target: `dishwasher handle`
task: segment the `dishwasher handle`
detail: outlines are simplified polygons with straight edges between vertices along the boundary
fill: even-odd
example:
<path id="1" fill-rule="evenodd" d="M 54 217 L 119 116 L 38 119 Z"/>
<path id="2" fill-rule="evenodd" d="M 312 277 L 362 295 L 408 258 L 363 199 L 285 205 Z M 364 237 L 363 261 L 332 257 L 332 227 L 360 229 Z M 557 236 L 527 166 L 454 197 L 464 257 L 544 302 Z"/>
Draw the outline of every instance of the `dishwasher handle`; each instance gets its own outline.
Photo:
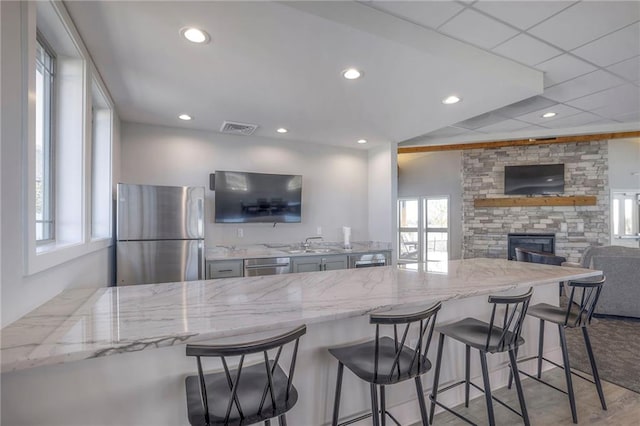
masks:
<path id="1" fill-rule="evenodd" d="M 289 267 L 289 263 L 274 263 L 272 264 L 267 264 L 251 265 L 247 265 L 246 264 L 245 269 L 258 269 L 280 267 Z"/>

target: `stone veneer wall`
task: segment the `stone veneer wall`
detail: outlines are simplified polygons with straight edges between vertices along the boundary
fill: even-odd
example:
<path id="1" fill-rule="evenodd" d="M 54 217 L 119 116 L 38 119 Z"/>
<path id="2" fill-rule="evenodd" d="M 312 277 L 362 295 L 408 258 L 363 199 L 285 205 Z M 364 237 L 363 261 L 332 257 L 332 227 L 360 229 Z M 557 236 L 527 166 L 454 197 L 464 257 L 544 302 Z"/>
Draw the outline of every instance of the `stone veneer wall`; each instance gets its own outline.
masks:
<path id="1" fill-rule="evenodd" d="M 567 257 L 569 261 L 578 262 L 581 254 L 587 246 L 610 244 L 610 210 L 608 174 L 608 141 L 595 141 L 587 143 L 576 143 L 467 150 L 463 151 L 462 171 L 463 193 L 463 258 L 486 257 L 507 258 L 507 233 L 556 233 L 556 254 Z M 474 208 L 474 198 L 510 197 L 504 194 L 504 165 L 550 164 L 565 163 L 565 195 L 596 195 L 597 206 L 561 206 L 490 208 Z"/>

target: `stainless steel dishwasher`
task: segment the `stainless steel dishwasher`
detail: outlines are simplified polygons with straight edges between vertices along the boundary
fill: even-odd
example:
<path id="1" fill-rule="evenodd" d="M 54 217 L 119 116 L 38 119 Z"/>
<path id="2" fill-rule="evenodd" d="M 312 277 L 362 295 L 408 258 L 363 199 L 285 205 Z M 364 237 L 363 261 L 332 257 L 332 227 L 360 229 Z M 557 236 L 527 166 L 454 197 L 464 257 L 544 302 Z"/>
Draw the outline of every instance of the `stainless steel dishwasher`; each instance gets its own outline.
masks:
<path id="1" fill-rule="evenodd" d="M 285 274 L 291 272 L 291 265 L 289 257 L 278 257 L 276 258 L 269 258 L 247 259 L 244 260 L 244 277 Z"/>
<path id="2" fill-rule="evenodd" d="M 363 268 L 368 267 L 387 266 L 391 265 L 391 261 L 390 256 L 387 252 L 379 252 L 375 253 L 370 253 L 351 255 L 349 257 L 349 268 Z"/>

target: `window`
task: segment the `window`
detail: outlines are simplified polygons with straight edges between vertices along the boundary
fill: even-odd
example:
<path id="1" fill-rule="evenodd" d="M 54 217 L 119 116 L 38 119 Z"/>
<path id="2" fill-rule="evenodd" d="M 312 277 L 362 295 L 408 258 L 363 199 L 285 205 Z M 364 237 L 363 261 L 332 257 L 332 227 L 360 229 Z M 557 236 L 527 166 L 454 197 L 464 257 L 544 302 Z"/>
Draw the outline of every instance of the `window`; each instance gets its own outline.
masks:
<path id="1" fill-rule="evenodd" d="M 612 191 L 612 232 L 611 234 L 612 244 L 633 247 L 638 247 L 640 240 L 640 193 L 633 190 L 627 191 Z"/>
<path id="2" fill-rule="evenodd" d="M 437 262 L 448 260 L 448 245 L 449 237 L 448 222 L 448 209 L 449 201 L 448 197 L 420 197 L 400 199 L 398 203 L 398 217 L 399 221 L 398 232 L 399 262 Z"/>
<path id="3" fill-rule="evenodd" d="M 38 35 L 36 47 L 35 73 L 36 77 L 35 88 L 36 97 L 35 106 L 35 211 L 36 241 L 41 244 L 50 242 L 55 239 L 55 196 L 54 171 L 53 105 L 55 73 L 54 68 L 55 62 L 53 53 L 42 37 Z"/>
<path id="4" fill-rule="evenodd" d="M 111 157 L 114 122 L 118 120 L 113 111 L 113 104 L 103 83 L 62 2 L 20 2 L 25 35 L 22 53 L 26 71 L 24 132 L 25 136 L 25 179 L 28 195 L 25 199 L 25 217 L 30 218 L 24 229 L 26 249 L 25 273 L 29 275 L 37 273 L 95 251 L 107 248 L 111 243 L 112 192 Z"/>

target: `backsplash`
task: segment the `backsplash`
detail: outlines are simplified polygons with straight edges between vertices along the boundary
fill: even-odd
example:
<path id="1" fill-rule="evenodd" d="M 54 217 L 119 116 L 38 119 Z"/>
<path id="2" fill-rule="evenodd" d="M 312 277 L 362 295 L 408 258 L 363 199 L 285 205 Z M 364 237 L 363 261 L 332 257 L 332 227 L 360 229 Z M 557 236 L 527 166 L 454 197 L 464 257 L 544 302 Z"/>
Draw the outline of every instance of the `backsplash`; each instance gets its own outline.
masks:
<path id="1" fill-rule="evenodd" d="M 463 197 L 463 258 L 486 257 L 507 258 L 507 233 L 556 233 L 556 254 L 567 257 L 569 261 L 578 262 L 581 254 L 587 246 L 610 244 L 610 201 L 608 175 L 608 141 L 594 141 L 592 142 L 542 145 L 467 150 L 463 150 L 462 173 Z M 565 184 L 564 195 L 592 195 L 597 197 L 597 204 L 593 206 L 561 206 L 486 208 L 474 207 L 474 199 L 506 197 L 504 193 L 504 165 L 554 164 L 565 163 Z"/>

